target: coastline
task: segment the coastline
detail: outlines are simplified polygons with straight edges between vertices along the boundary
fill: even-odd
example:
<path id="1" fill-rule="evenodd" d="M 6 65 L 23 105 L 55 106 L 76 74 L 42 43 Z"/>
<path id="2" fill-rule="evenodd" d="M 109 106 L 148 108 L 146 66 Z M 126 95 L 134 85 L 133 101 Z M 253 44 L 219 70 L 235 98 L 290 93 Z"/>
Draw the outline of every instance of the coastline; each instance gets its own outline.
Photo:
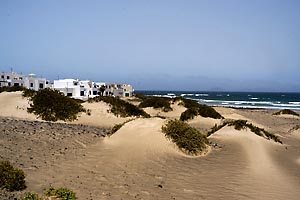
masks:
<path id="1" fill-rule="evenodd" d="M 125 124 L 120 130 L 110 137 L 105 137 L 108 128 L 126 119 L 113 116 L 107 112 L 107 105 L 100 103 L 94 104 L 89 108 L 94 108 L 89 116 L 82 114 L 77 121 L 71 123 L 54 123 L 37 121 L 35 116 L 19 115 L 26 111 L 16 107 L 27 102 L 17 93 L 12 93 L 10 98 L 5 94 L 5 99 L 1 99 L 3 94 L 0 94 L 0 102 L 6 102 L 7 112 L 0 112 L 1 148 L 1 159 L 8 160 L 25 171 L 28 184 L 26 191 L 34 191 L 40 193 L 50 185 L 57 187 L 67 187 L 75 191 L 80 199 L 130 199 L 135 198 L 150 199 L 217 199 L 221 197 L 227 199 L 298 199 L 300 192 L 299 154 L 300 144 L 300 133 L 297 127 L 300 123 L 300 117 L 283 116 L 273 116 L 273 110 L 236 109 L 221 107 L 214 108 L 227 119 L 244 119 L 279 136 L 284 141 L 282 145 L 258 136 L 247 130 L 237 131 L 229 127 L 222 129 L 209 137 L 212 144 L 210 152 L 203 156 L 187 156 L 177 150 L 171 142 L 167 140 L 161 132 L 161 127 L 165 120 L 178 118 L 184 109 L 179 105 L 173 105 L 173 111 L 165 113 L 158 109 L 149 108 L 145 109 L 153 116 L 148 119 L 136 119 Z M 198 116 L 187 122 L 204 134 L 212 127 L 222 121 Z M 81 117 L 85 118 L 86 125 L 81 124 Z M 21 119 L 17 116 L 25 116 L 27 119 Z M 156 117 L 159 114 L 167 119 Z M 103 120 L 108 119 L 109 123 Z"/>

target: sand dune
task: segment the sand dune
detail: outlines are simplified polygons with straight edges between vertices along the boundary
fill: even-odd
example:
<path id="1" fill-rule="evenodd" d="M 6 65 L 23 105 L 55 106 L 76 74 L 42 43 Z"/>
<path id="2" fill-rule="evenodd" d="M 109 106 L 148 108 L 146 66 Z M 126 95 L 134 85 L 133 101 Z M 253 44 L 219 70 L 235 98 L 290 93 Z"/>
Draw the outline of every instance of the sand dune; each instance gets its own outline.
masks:
<path id="1" fill-rule="evenodd" d="M 33 120 L 37 120 L 36 116 L 33 114 L 29 114 L 27 111 L 27 107 L 29 107 L 29 104 L 27 99 L 22 97 L 22 92 L 4 92 L 0 93 L 0 101 L 1 109 L 0 116 L 9 117 L 13 117 L 21 119 Z"/>
<path id="2" fill-rule="evenodd" d="M 95 126 L 102 127 L 106 127 L 108 128 L 113 126 L 116 124 L 122 123 L 133 118 L 123 118 L 115 116 L 113 113 L 109 112 L 110 108 L 108 104 L 103 102 L 91 103 L 86 103 L 88 102 L 84 103 L 83 102 L 83 107 L 90 110 L 91 111 L 91 115 L 87 115 L 86 113 L 81 113 L 76 121 L 75 121 L 71 123 L 78 124 L 82 124 Z"/>
<path id="3" fill-rule="evenodd" d="M 182 112 L 183 112 L 187 109 L 186 108 L 182 106 L 177 103 L 173 103 L 175 104 L 171 104 L 171 108 L 174 110 L 168 112 L 164 112 L 160 109 L 155 109 L 151 107 L 144 108 L 145 111 L 153 117 L 158 116 L 167 117 L 165 118 L 174 119 L 179 119 Z"/>
<path id="4" fill-rule="evenodd" d="M 118 155 L 122 157 L 127 154 L 126 159 L 129 157 L 137 158 L 138 159 L 147 158 L 147 156 L 152 155 L 159 156 L 160 154 L 173 153 L 180 154 L 179 150 L 176 147 L 171 141 L 167 139 L 161 131 L 161 128 L 165 121 L 159 118 L 151 118 L 149 119 L 137 119 L 133 121 L 127 123 L 118 131 L 110 137 L 105 138 L 104 143 L 111 146 L 116 148 L 119 152 Z"/>
<path id="5" fill-rule="evenodd" d="M 7 159 L 24 170 L 27 175 L 28 191 L 35 191 L 40 193 L 51 184 L 56 187 L 68 187 L 75 191 L 80 199 L 198 199 L 293 199 L 298 200 L 300 195 L 300 165 L 299 144 L 300 134 L 299 129 L 292 129 L 300 124 L 299 118 L 276 117 L 272 115 L 272 111 L 260 110 L 238 110 L 227 108 L 216 108 L 225 118 L 240 119 L 246 119 L 280 136 L 285 144 L 281 145 L 260 137 L 248 131 L 237 131 L 227 126 L 210 137 L 210 141 L 218 144 L 207 156 L 197 157 L 186 156 L 175 147 L 161 132 L 161 127 L 166 120 L 158 118 L 143 119 L 139 118 L 127 123 L 111 137 L 101 138 L 105 130 L 81 125 L 55 124 L 44 122 L 25 121 L 4 118 L 0 119 L 0 141 L 1 159 Z M 25 109 L 28 105 L 27 99 L 22 99 L 21 93 L 0 93 L 1 110 L 0 116 L 20 119 L 35 120 L 35 116 L 27 113 Z M 75 123 L 79 123 L 96 126 L 108 127 L 127 120 L 107 113 L 108 105 L 102 102 L 90 104 L 84 103 L 85 108 L 91 109 L 91 117 L 83 113 Z M 220 121 L 207 118 L 197 117 L 188 123 L 202 130 L 206 130 Z M 151 108 L 145 109 L 153 115 L 162 115 L 169 119 L 178 118 L 185 108 L 174 104 L 174 112 L 165 113 Z"/>

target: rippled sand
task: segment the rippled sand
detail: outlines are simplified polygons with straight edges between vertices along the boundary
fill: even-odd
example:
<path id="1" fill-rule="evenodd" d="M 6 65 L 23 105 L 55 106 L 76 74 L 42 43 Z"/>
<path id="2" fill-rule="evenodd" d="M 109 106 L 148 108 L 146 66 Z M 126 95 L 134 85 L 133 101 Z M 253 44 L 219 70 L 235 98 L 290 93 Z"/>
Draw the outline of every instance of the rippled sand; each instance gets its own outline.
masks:
<path id="1" fill-rule="evenodd" d="M 52 185 L 56 187 L 64 186 L 73 189 L 81 199 L 221 199 L 299 199 L 300 193 L 300 134 L 299 129 L 295 129 L 300 123 L 299 118 L 283 117 L 272 116 L 272 111 L 258 110 L 240 110 L 217 108 L 226 118 L 239 118 L 246 119 L 263 127 L 267 130 L 280 136 L 284 144 L 280 145 L 259 137 L 248 131 L 239 131 L 226 127 L 210 137 L 210 141 L 219 144 L 206 155 L 198 157 L 186 156 L 164 137 L 160 130 L 161 126 L 165 121 L 159 118 L 139 119 L 129 122 L 110 138 L 95 137 L 91 134 L 86 134 L 83 141 L 82 135 L 69 137 L 61 142 L 55 143 L 55 149 L 64 149 L 65 143 L 75 144 L 68 147 L 69 153 L 61 154 L 58 158 L 47 152 L 47 140 L 51 140 L 50 136 L 41 138 L 43 145 L 32 145 L 32 155 L 27 153 L 18 159 L 26 164 L 26 157 L 31 156 L 38 160 L 45 160 L 50 162 L 40 162 L 37 168 L 32 167 L 23 169 L 27 175 L 28 190 L 40 192 Z M 219 121 L 197 118 L 189 122 L 194 126 L 204 131 Z M 0 139 L 1 148 L 10 148 L 13 152 L 14 143 L 8 139 Z M 20 153 L 28 146 L 28 140 L 17 140 Z M 179 113 L 169 113 L 169 118 L 175 118 Z M 4 155 L 7 151 L 2 149 L 3 157 L 9 159 L 11 155 Z M 29 134 L 33 140 L 38 136 Z M 54 132 L 60 133 L 59 127 Z M 44 154 L 33 153 L 37 151 Z M 21 135 L 13 135 L 17 138 Z M 89 118 L 85 118 L 88 122 Z"/>

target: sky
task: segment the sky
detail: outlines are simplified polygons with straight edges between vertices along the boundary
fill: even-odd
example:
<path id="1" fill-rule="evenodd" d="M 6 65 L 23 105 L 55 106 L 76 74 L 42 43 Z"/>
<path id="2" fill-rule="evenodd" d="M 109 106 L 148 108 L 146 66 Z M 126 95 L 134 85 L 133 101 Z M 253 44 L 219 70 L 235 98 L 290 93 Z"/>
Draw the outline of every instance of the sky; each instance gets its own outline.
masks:
<path id="1" fill-rule="evenodd" d="M 137 90 L 235 91 L 296 92 L 300 92 L 300 0 L 294 0 L 118 0 L 0 0 L 0 71 L 14 71 L 25 74 L 34 73 L 52 80 L 65 78 L 88 79 L 101 82 L 116 82 L 132 84 Z"/>

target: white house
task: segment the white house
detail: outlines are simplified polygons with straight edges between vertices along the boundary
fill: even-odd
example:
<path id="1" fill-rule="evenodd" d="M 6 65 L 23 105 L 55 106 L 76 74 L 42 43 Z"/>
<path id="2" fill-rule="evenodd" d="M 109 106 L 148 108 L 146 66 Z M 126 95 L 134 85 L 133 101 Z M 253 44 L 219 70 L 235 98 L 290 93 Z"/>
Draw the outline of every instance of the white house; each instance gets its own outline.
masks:
<path id="1" fill-rule="evenodd" d="M 37 90 L 46 88 L 50 86 L 49 81 L 48 81 L 44 78 L 39 78 L 34 74 L 30 74 L 27 76 L 13 72 L 2 72 L 0 76 L 0 87 L 20 86 L 24 87 L 28 89 L 32 89 L 37 91 Z"/>
<path id="2" fill-rule="evenodd" d="M 64 94 L 66 96 L 79 99 L 86 99 L 90 97 L 92 97 L 92 82 L 88 80 L 82 81 L 81 81 L 74 79 L 63 79 L 59 80 L 54 80 L 53 87 L 51 88 L 58 90 Z"/>
<path id="3" fill-rule="evenodd" d="M 28 89 L 36 90 L 37 91 L 41 89 L 44 89 L 50 87 L 50 82 L 48 81 L 44 78 L 39 78 L 35 76 L 37 75 L 33 74 L 29 74 L 28 76 L 24 76 L 23 79 L 24 84 L 23 86 Z"/>
<path id="4" fill-rule="evenodd" d="M 30 74 L 26 76 L 21 74 L 18 74 L 14 72 L 2 72 L 0 75 L 0 87 L 21 86 L 30 89 L 38 91 L 38 90 L 51 87 L 50 88 L 58 90 L 66 96 L 70 97 L 84 100 L 98 96 L 103 96 L 126 97 L 131 97 L 134 92 L 133 86 L 126 84 L 107 83 L 99 82 L 92 82 L 89 80 L 67 79 L 55 80 L 52 86 L 49 81 L 44 78 L 39 78 L 34 74 Z"/>
<path id="5" fill-rule="evenodd" d="M 18 74 L 14 72 L 1 72 L 0 79 L 0 87 L 4 87 L 17 86 L 23 86 L 24 84 L 23 80 L 23 76 L 22 74 Z"/>

